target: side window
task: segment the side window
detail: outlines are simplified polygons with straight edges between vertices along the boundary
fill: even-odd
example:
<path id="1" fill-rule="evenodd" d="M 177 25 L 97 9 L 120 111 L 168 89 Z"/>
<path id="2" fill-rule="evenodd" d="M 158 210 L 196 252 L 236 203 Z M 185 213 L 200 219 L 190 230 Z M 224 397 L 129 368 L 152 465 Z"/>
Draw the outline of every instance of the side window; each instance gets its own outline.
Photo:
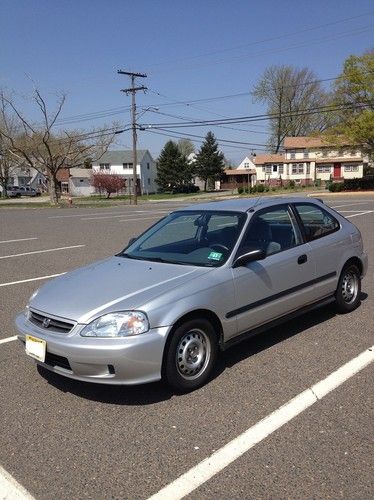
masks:
<path id="1" fill-rule="evenodd" d="M 328 235 L 338 230 L 340 226 L 337 220 L 329 213 L 322 208 L 312 204 L 295 204 L 295 207 L 302 221 L 305 230 L 307 242 Z"/>
<path id="2" fill-rule="evenodd" d="M 240 253 L 242 254 L 255 249 L 261 249 L 265 251 L 267 256 L 293 247 L 301 243 L 302 241 L 296 222 L 290 214 L 287 206 L 279 206 L 277 207 L 263 211 L 258 214 L 254 215 L 251 221 L 246 233 L 243 238 L 240 249 Z"/>

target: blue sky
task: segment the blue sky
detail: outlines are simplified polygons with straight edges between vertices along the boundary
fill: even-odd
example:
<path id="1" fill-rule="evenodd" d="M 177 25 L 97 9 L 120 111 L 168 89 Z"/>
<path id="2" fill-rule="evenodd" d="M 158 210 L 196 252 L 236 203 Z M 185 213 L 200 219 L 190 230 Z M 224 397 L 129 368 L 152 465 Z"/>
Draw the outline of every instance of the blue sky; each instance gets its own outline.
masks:
<path id="1" fill-rule="evenodd" d="M 249 92 L 268 66 L 276 64 L 289 64 L 299 67 L 308 66 L 321 79 L 336 77 L 349 54 L 360 54 L 374 46 L 374 5 L 372 0 L 283 0 L 246 1 L 242 0 L 136 0 L 1 0 L 0 43 L 0 86 L 21 95 L 25 112 L 37 120 L 37 116 L 28 100 L 35 82 L 53 107 L 58 90 L 68 94 L 62 117 L 65 129 L 88 129 L 117 121 L 123 124 L 130 123 L 130 114 L 126 109 L 131 99 L 119 90 L 130 85 L 128 79 L 117 74 L 118 68 L 147 73 L 147 78 L 138 82 L 150 88 L 147 94 L 137 93 L 138 107 L 157 106 L 160 112 L 192 119 L 209 119 L 256 114 L 266 111 L 263 107 L 252 102 Z M 182 129 L 187 133 L 204 136 L 210 128 L 218 138 L 261 144 L 266 144 L 266 123 L 232 125 L 235 130 L 218 127 Z M 149 149 L 156 157 L 168 138 L 145 131 L 139 133 L 139 147 Z M 222 146 L 226 157 L 237 163 L 252 148 L 244 145 L 235 148 Z M 180 120 L 147 111 L 138 121 L 145 124 Z M 119 136 L 118 147 L 124 148 L 132 144 L 129 132 Z M 249 95 L 193 103 L 188 101 L 245 93 Z M 112 115 L 98 117 L 97 112 L 109 110 Z"/>

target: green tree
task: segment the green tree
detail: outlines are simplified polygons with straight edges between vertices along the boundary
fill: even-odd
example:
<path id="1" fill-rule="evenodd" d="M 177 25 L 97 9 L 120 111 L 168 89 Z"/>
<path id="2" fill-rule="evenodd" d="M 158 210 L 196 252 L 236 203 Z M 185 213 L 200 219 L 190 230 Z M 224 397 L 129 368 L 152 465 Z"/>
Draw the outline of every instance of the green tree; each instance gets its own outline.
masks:
<path id="1" fill-rule="evenodd" d="M 172 141 L 168 141 L 162 150 L 158 159 L 157 166 L 157 175 L 156 182 L 162 190 L 171 190 L 177 187 L 191 182 L 191 168 L 185 156 L 181 154 L 176 143 Z"/>
<path id="2" fill-rule="evenodd" d="M 351 107 L 338 113 L 338 124 L 331 129 L 331 133 L 337 135 L 335 143 L 340 141 L 338 136 L 342 136 L 352 144 L 361 146 L 363 151 L 368 154 L 371 158 L 374 158 L 374 51 L 372 50 L 360 56 L 352 55 L 345 60 L 343 71 L 335 85 L 335 100 L 336 104 L 345 104 L 349 103 Z"/>
<path id="3" fill-rule="evenodd" d="M 217 142 L 213 133 L 209 131 L 196 157 L 196 160 L 194 166 L 196 175 L 204 181 L 204 191 L 206 191 L 208 182 L 213 182 L 221 177 L 224 171 L 225 165 L 223 153 L 219 151 Z"/>
<path id="4" fill-rule="evenodd" d="M 273 115 L 275 119 L 269 120 L 270 134 L 269 145 L 273 152 L 278 152 L 286 136 L 305 136 L 317 132 L 321 132 L 331 125 L 332 116 L 328 113 L 317 113 L 311 114 L 299 112 L 330 104 L 331 97 L 323 90 L 314 73 L 307 68 L 299 69 L 285 65 L 280 66 L 272 66 L 266 69 L 260 80 L 251 92 L 255 102 L 260 102 L 266 105 L 267 113 Z"/>

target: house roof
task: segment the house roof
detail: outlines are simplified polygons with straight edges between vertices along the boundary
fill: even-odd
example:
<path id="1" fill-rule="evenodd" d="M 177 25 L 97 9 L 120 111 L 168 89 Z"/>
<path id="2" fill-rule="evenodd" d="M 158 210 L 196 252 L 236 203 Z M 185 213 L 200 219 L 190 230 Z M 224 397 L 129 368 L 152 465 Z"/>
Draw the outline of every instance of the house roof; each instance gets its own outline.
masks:
<path id="1" fill-rule="evenodd" d="M 115 151 L 107 151 L 100 159 L 93 162 L 95 164 L 105 163 L 109 163 L 113 165 L 121 165 L 124 163 L 133 163 L 133 154 L 132 150 L 117 150 Z M 139 164 L 142 160 L 147 152 L 150 154 L 148 150 L 137 150 L 137 160 Z"/>
<path id="2" fill-rule="evenodd" d="M 236 175 L 241 175 L 256 174 L 256 171 L 253 169 L 227 169 L 223 171 L 225 172 L 224 173 L 229 176 Z"/>
<path id="3" fill-rule="evenodd" d="M 314 147 L 333 147 L 334 145 L 329 141 L 325 138 L 321 136 L 317 137 L 318 136 L 301 136 L 299 137 L 286 137 L 284 140 L 284 149 L 292 149 Z M 335 146 L 352 145 L 348 141 L 341 137 L 339 143 Z"/>
<path id="4" fill-rule="evenodd" d="M 282 163 L 285 161 L 284 156 L 283 154 L 260 154 L 262 155 L 257 155 L 254 159 L 255 166 L 256 165 L 261 165 L 265 163 Z"/>
<path id="5" fill-rule="evenodd" d="M 71 168 L 70 171 L 70 177 L 89 178 L 91 177 L 92 173 L 92 169 L 88 168 Z"/>

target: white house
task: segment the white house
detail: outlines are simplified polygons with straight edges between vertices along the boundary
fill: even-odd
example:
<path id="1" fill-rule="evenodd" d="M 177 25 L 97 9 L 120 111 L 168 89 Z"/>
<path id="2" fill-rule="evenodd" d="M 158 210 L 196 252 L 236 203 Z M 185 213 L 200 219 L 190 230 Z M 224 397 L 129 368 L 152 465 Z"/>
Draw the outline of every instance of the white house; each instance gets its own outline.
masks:
<path id="1" fill-rule="evenodd" d="M 336 146 L 332 145 L 322 137 L 286 137 L 284 141 L 284 154 L 261 154 L 256 156 L 254 161 L 256 170 L 257 183 L 267 183 L 273 186 L 282 182 L 288 184 L 291 180 L 300 185 L 309 185 L 319 181 L 323 183 L 330 180 L 337 182 L 346 179 L 359 178 L 363 177 L 363 168 L 368 160 L 358 146 L 343 144 Z"/>
<path id="2" fill-rule="evenodd" d="M 118 150 L 116 151 L 109 151 L 102 156 L 99 160 L 93 162 L 92 167 L 93 173 L 104 172 L 120 175 L 126 179 L 126 190 L 132 193 L 133 181 L 133 154 L 131 150 Z M 142 194 L 153 193 L 157 191 L 156 177 L 157 173 L 156 168 L 156 163 L 148 150 L 137 150 L 137 169 L 136 167 L 138 186 L 138 191 Z"/>

